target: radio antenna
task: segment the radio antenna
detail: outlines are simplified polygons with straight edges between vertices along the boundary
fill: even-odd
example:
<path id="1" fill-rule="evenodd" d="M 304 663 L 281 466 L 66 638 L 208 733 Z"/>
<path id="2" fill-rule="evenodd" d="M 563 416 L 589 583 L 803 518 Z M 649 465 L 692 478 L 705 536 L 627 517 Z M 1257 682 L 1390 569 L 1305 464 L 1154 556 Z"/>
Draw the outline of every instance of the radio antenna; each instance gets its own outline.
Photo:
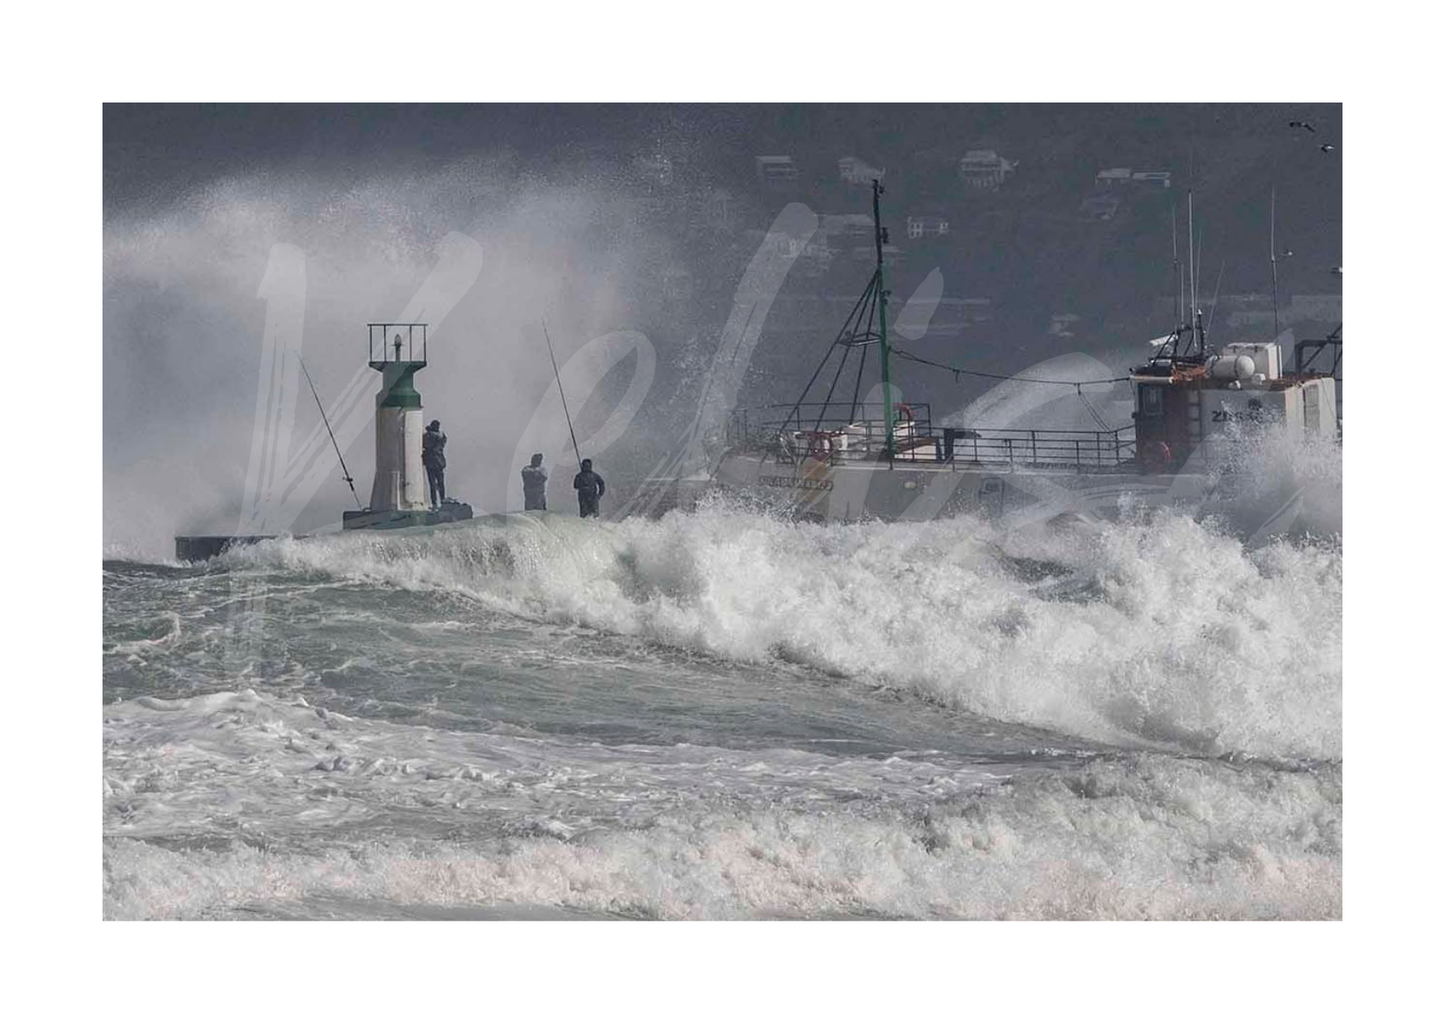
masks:
<path id="1" fill-rule="evenodd" d="M 297 358 L 310 387 L 329 436 L 332 442 L 343 472 L 343 480 L 347 483 L 360 510 L 364 511 L 364 507 L 360 501 L 354 487 L 354 481 L 347 468 L 343 456 L 330 425 L 316 388 L 303 360 L 298 353 Z"/>
<path id="2" fill-rule="evenodd" d="M 1208 325 L 1202 334 L 1206 336 L 1212 328 L 1212 322 L 1219 295 L 1220 287 L 1222 280 L 1222 276 L 1226 261 L 1222 260 L 1220 269 L 1217 277 L 1215 290 L 1213 299 L 1211 303 L 1211 310 Z M 1203 351 L 1203 339 L 1201 336 L 1201 354 Z"/>
<path id="3" fill-rule="evenodd" d="M 1178 286 L 1178 297 L 1176 307 L 1176 326 L 1183 326 L 1183 310 L 1184 288 L 1181 264 L 1178 257 L 1177 242 L 1177 211 L 1175 205 L 1171 202 L 1171 234 L 1173 261 L 1173 266 Z"/>
<path id="4" fill-rule="evenodd" d="M 1197 342 L 1198 299 L 1197 291 L 1192 204 L 1192 187 L 1188 193 L 1188 214 L 1189 254 L 1190 304 L 1190 321 L 1191 331 Z M 1200 246 L 1200 257 L 1202 260 L 1202 240 Z"/>
<path id="5" fill-rule="evenodd" d="M 1277 340 L 1279 336 L 1277 260 L 1276 251 L 1275 228 L 1275 189 L 1272 185 L 1271 192 L 1270 215 L 1270 261 L 1272 281 L 1274 335 Z"/>

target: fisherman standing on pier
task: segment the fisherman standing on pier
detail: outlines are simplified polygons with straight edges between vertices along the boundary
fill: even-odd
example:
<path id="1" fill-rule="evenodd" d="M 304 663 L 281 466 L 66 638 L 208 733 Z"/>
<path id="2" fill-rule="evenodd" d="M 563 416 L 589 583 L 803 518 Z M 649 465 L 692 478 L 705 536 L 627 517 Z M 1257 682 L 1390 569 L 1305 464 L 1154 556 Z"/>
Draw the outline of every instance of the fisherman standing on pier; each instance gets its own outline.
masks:
<path id="1" fill-rule="evenodd" d="M 546 511 L 546 501 L 546 488 L 548 476 L 542 466 L 543 454 L 537 453 L 532 455 L 530 465 L 521 469 L 524 494 L 524 510 Z"/>
<path id="2" fill-rule="evenodd" d="M 422 459 L 428 480 L 431 505 L 435 510 L 446 500 L 444 479 L 446 435 L 442 432 L 439 420 L 433 420 L 427 427 L 422 439 Z"/>
<path id="3" fill-rule="evenodd" d="M 592 459 L 582 459 L 580 472 L 574 477 L 574 488 L 578 491 L 579 513 L 582 518 L 599 516 L 599 500 L 605 493 L 605 482 L 592 468 Z"/>

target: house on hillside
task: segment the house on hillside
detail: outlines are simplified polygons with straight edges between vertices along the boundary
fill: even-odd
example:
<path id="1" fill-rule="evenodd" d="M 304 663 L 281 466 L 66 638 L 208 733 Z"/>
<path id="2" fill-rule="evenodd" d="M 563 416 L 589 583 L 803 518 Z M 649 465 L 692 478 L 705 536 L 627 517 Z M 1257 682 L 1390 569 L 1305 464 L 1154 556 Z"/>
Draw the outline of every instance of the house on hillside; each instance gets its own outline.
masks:
<path id="1" fill-rule="evenodd" d="M 861 159 L 853 156 L 845 156 L 838 161 L 839 173 L 841 181 L 847 184 L 870 184 L 875 179 L 882 182 L 886 173 L 886 169 L 874 167 Z"/>
<path id="2" fill-rule="evenodd" d="M 819 233 L 831 239 L 849 240 L 872 239 L 874 232 L 872 217 L 866 214 L 823 214 L 820 218 Z"/>
<path id="3" fill-rule="evenodd" d="M 755 167 L 758 178 L 766 185 L 780 185 L 790 183 L 798 178 L 798 170 L 791 157 L 786 155 L 769 155 L 755 157 Z"/>
<path id="4" fill-rule="evenodd" d="M 950 230 L 950 213 L 941 206 L 927 205 L 915 209 L 906 216 L 907 237 L 911 240 L 930 238 L 940 238 L 948 235 Z"/>
<path id="5" fill-rule="evenodd" d="M 1131 183 L 1142 188 L 1163 189 L 1169 189 L 1171 185 L 1171 172 L 1165 171 L 1137 171 L 1132 174 Z"/>
<path id="6" fill-rule="evenodd" d="M 959 177 L 966 188 L 978 191 L 997 191 L 1007 177 L 1017 166 L 1016 162 L 1006 160 L 993 150 L 971 150 L 966 152 L 959 162 Z"/>
<path id="7" fill-rule="evenodd" d="M 1095 183 L 1096 188 L 1111 189 L 1129 186 L 1133 183 L 1133 171 L 1129 168 L 1114 167 L 1101 170 L 1096 174 Z"/>

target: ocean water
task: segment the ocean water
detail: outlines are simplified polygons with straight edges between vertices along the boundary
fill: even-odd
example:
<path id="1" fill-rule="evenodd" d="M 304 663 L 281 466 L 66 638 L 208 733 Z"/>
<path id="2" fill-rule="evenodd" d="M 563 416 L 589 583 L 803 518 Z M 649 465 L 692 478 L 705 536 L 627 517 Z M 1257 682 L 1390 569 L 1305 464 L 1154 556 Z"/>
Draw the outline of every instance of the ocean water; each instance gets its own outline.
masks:
<path id="1" fill-rule="evenodd" d="M 1013 530 L 970 518 L 914 524 L 805 524 L 719 505 L 656 520 L 584 521 L 558 514 L 492 516 L 431 530 L 282 539 L 234 551 L 200 568 L 121 558 L 104 562 L 104 912 L 107 918 L 1339 918 L 1342 880 L 1341 546 L 1337 536 L 1246 537 L 1226 524 L 1167 510 Z"/>

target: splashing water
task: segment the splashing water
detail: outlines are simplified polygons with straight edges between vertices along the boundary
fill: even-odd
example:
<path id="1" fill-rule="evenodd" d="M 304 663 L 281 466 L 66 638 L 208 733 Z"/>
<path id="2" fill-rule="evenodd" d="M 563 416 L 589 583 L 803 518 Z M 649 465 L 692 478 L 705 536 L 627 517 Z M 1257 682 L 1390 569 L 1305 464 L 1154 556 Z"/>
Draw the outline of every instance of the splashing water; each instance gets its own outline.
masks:
<path id="1" fill-rule="evenodd" d="M 1341 546 L 1337 535 L 1245 538 L 1173 510 L 1015 530 L 968 518 L 913 524 L 802 524 L 719 505 L 654 521 L 586 522 L 552 514 L 495 516 L 435 529 L 277 540 L 235 550 L 202 569 L 108 561 L 105 574 L 105 908 L 107 917 L 795 917 L 1339 917 L 1341 896 Z M 1332 464 L 1324 457 L 1294 472 L 1328 483 Z"/>

